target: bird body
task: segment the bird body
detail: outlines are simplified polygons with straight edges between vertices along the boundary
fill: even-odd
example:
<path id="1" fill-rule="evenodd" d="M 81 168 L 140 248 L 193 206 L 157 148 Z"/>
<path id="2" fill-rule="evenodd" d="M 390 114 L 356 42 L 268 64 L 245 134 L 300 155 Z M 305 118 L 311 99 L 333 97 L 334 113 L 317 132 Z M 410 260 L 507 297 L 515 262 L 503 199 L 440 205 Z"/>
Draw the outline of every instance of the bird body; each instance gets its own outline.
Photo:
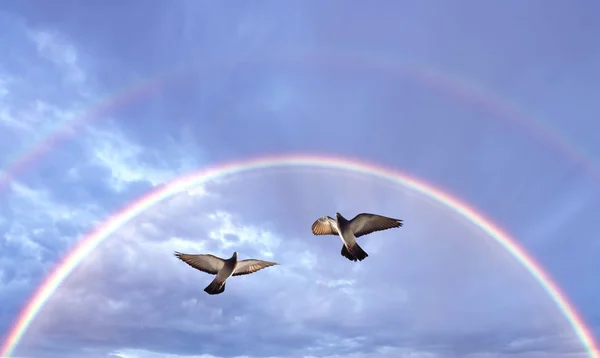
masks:
<path id="1" fill-rule="evenodd" d="M 212 282 L 203 290 L 210 295 L 220 294 L 225 291 L 225 282 L 232 276 L 237 276 L 250 274 L 270 266 L 279 265 L 275 262 L 252 259 L 238 261 L 236 251 L 229 259 L 225 259 L 209 254 L 185 254 L 176 251 L 174 255 L 192 267 L 203 272 L 216 275 Z"/>
<path id="2" fill-rule="evenodd" d="M 351 227 L 350 222 L 346 219 L 340 214 L 336 212 L 336 221 L 338 234 L 341 239 L 343 243 L 342 250 L 341 254 L 351 260 L 355 258 L 362 261 L 365 258 L 369 255 L 356 243 L 356 239 L 353 231 Z M 352 255 L 353 250 L 357 251 Z"/>
<path id="3" fill-rule="evenodd" d="M 397 227 L 403 226 L 402 220 L 396 219 L 374 214 L 362 213 L 357 215 L 349 221 L 338 212 L 335 219 L 328 216 L 324 216 L 316 220 L 312 226 L 312 231 L 314 235 L 335 235 L 340 237 L 343 243 L 341 251 L 341 255 L 352 261 L 362 261 L 369 255 L 356 243 L 356 238 L 375 232 Z"/>

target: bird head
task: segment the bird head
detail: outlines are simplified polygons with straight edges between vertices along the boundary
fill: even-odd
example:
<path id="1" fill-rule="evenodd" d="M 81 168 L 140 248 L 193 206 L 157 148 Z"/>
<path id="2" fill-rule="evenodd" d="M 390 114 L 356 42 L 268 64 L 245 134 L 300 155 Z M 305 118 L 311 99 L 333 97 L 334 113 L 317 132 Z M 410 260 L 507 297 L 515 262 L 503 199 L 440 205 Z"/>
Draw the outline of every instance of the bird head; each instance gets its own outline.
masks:
<path id="1" fill-rule="evenodd" d="M 232 256 L 232 258 L 238 259 L 237 258 L 237 252 L 234 252 Z"/>
<path id="2" fill-rule="evenodd" d="M 344 218 L 343 217 L 339 212 L 335 212 L 337 213 L 334 215 L 336 215 L 336 219 Z"/>

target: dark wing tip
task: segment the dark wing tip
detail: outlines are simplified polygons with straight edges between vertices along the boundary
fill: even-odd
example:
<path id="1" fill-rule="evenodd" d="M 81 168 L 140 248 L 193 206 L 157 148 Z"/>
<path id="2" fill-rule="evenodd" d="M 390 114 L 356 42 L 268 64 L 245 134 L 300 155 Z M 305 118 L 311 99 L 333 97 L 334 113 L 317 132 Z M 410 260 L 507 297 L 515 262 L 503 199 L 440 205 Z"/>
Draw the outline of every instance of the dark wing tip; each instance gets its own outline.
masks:
<path id="1" fill-rule="evenodd" d="M 400 227 L 404 226 L 403 225 L 403 220 L 401 219 L 391 218 L 387 217 L 386 219 L 388 219 L 387 221 L 391 226 L 391 228 Z"/>

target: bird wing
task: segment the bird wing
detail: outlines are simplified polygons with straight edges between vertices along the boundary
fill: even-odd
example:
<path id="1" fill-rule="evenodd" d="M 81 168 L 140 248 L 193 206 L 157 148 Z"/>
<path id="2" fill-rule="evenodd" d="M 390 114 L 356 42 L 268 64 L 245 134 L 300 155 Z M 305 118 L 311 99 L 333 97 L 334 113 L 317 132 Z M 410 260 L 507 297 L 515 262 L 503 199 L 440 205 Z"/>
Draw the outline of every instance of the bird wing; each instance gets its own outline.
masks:
<path id="1" fill-rule="evenodd" d="M 314 235 L 339 235 L 337 228 L 337 221 L 332 218 L 328 216 L 323 216 L 318 219 L 313 223 L 312 227 L 312 231 Z"/>
<path id="2" fill-rule="evenodd" d="M 245 275 L 253 273 L 270 266 L 278 265 L 278 263 L 274 262 L 258 260 L 254 259 L 248 259 L 239 261 L 232 275 L 232 276 L 236 276 Z"/>
<path id="3" fill-rule="evenodd" d="M 220 269 L 225 265 L 225 260 L 216 256 L 209 254 L 186 254 L 178 252 L 175 252 L 175 256 L 177 257 L 190 266 L 203 272 L 216 275 Z"/>
<path id="4" fill-rule="evenodd" d="M 353 218 L 350 222 L 350 227 L 356 238 L 375 232 L 403 226 L 402 220 L 398 219 L 391 218 L 379 215 L 366 213 L 360 213 Z"/>

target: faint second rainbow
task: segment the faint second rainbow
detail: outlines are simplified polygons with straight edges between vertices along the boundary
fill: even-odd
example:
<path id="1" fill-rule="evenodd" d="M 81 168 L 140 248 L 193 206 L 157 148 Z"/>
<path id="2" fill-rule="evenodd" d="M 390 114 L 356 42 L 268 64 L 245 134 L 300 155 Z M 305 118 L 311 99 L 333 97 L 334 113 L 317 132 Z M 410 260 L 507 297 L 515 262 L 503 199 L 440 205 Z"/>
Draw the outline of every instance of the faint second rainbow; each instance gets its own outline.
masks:
<path id="1" fill-rule="evenodd" d="M 257 65 L 280 66 L 303 64 L 325 65 L 334 68 L 357 69 L 362 67 L 375 71 L 382 71 L 414 80 L 418 83 L 435 88 L 471 104 L 480 105 L 508 120 L 549 145 L 571 161 L 585 170 L 588 175 L 600 183 L 600 168 L 591 157 L 566 140 L 554 129 L 531 116 L 526 115 L 523 111 L 485 89 L 457 76 L 451 76 L 424 64 L 400 64 L 397 59 L 380 54 L 373 55 L 353 51 L 329 50 L 316 53 L 301 53 L 290 51 L 283 55 L 272 54 L 267 58 L 260 57 L 237 61 L 222 61 L 182 66 L 154 76 L 138 83 L 115 95 L 110 96 L 98 105 L 62 125 L 13 159 L 0 174 L 0 194 L 8 184 L 60 142 L 69 138 L 87 125 L 111 112 L 163 88 L 171 81 L 186 80 L 194 73 L 213 74 L 216 68 L 234 65 Z"/>
<path id="2" fill-rule="evenodd" d="M 30 325 L 52 295 L 60 285 L 87 256 L 105 240 L 125 224 L 157 203 L 176 194 L 201 184 L 230 175 L 276 167 L 310 167 L 335 169 L 378 177 L 396 183 L 430 198 L 446 206 L 486 233 L 517 260 L 532 276 L 550 296 L 569 323 L 591 358 L 600 358 L 600 353 L 590 331 L 565 294 L 536 261 L 512 238 L 482 214 L 450 194 L 419 179 L 394 170 L 354 159 L 330 156 L 293 155 L 261 157 L 244 161 L 232 162 L 185 175 L 166 184 L 145 195 L 111 216 L 96 229 L 81 240 L 54 269 L 37 289 L 15 321 L 4 341 L 0 350 L 0 357 L 10 357 Z"/>
<path id="3" fill-rule="evenodd" d="M 137 99 L 146 95 L 159 88 L 164 84 L 164 80 L 156 78 L 144 82 L 110 97 L 102 101 L 91 109 L 88 109 L 80 115 L 76 116 L 62 124 L 42 138 L 36 142 L 10 162 L 3 172 L 0 172 L 0 194 L 9 185 L 11 181 L 23 172 L 27 167 L 35 162 L 59 143 L 71 137 L 91 122 Z"/>

